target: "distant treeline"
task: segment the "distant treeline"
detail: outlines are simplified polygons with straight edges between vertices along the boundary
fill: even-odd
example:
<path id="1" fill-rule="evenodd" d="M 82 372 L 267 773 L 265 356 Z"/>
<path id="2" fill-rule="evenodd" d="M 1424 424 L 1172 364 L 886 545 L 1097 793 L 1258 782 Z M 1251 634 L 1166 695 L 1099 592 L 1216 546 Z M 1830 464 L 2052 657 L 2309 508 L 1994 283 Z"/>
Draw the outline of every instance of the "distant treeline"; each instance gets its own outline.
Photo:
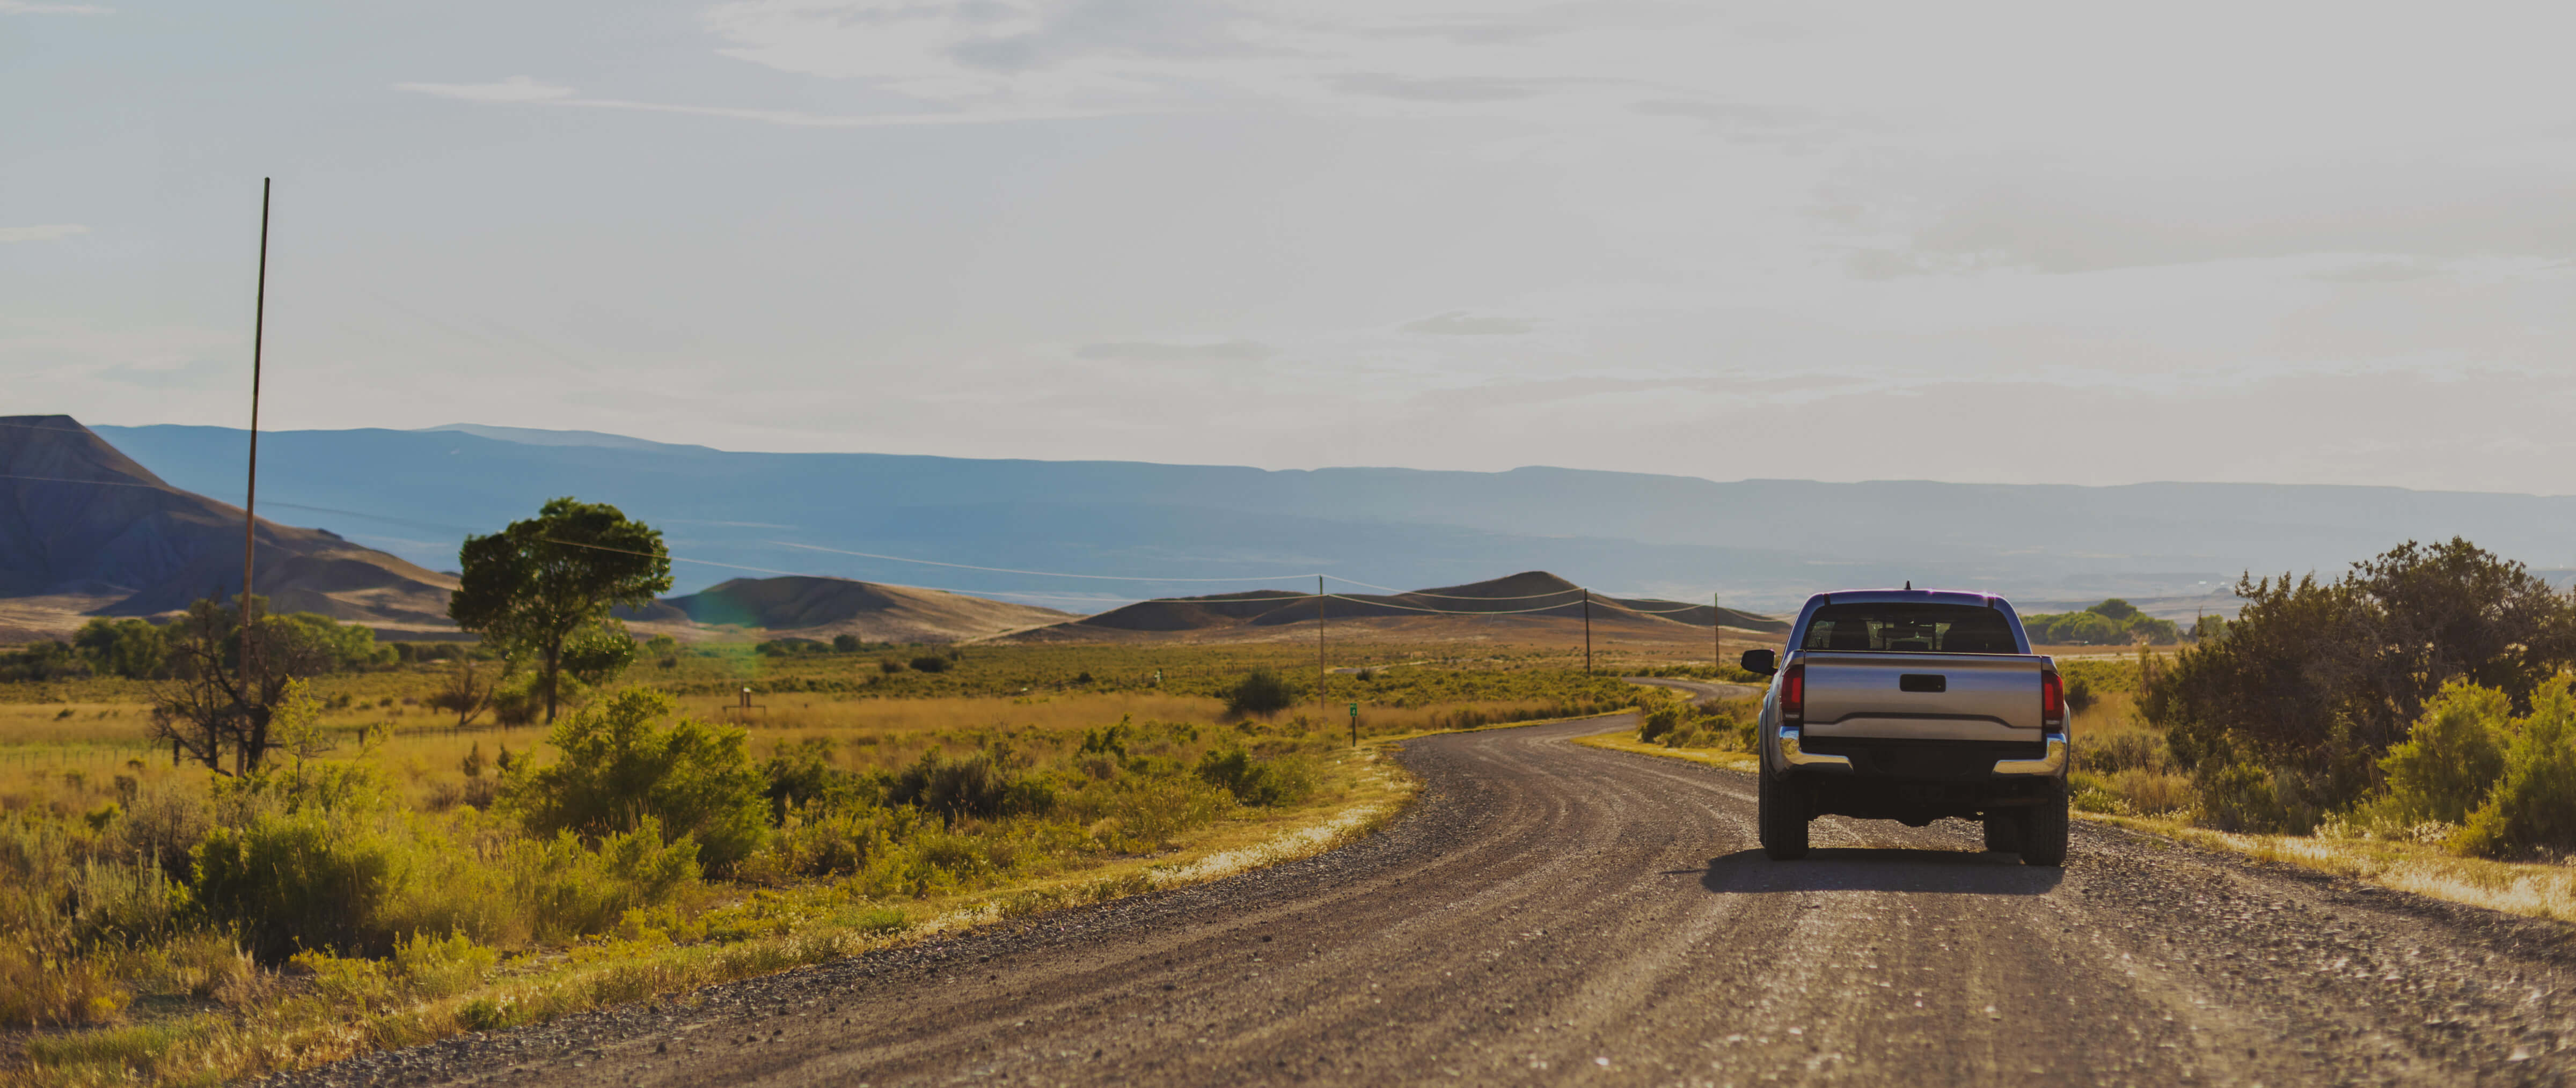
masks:
<path id="1" fill-rule="evenodd" d="M 139 618 L 93 618 L 69 639 L 38 642 L 13 651 L 0 651 L 0 682 L 49 681 L 97 676 L 144 680 L 171 679 L 177 666 L 173 625 Z M 472 658 L 485 661 L 496 655 L 468 641 L 380 642 L 371 629 L 308 612 L 264 616 L 257 636 L 259 643 L 316 666 L 320 672 L 350 672 L 408 662 Z"/>
<path id="2" fill-rule="evenodd" d="M 2210 637 L 2223 628 L 2225 621 L 2217 616 L 2203 617 L 2193 631 L 2185 632 L 2172 621 L 2150 617 L 2125 600 L 2113 597 L 2079 612 L 2025 615 L 2021 618 L 2031 642 L 2036 645 L 2130 645 L 2135 644 L 2172 645 L 2186 637 L 2196 639 Z"/>

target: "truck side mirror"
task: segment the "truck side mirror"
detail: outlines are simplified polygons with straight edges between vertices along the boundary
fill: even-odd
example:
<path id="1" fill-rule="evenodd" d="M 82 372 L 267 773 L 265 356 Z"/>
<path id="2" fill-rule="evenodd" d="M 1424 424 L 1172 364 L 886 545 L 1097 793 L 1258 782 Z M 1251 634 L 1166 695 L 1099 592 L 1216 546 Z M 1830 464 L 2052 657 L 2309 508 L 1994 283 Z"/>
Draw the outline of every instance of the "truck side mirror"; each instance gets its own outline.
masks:
<path id="1" fill-rule="evenodd" d="M 1740 663 L 1745 671 L 1767 676 L 1775 674 L 1777 670 L 1777 663 L 1775 651 L 1766 648 L 1744 651 Z"/>

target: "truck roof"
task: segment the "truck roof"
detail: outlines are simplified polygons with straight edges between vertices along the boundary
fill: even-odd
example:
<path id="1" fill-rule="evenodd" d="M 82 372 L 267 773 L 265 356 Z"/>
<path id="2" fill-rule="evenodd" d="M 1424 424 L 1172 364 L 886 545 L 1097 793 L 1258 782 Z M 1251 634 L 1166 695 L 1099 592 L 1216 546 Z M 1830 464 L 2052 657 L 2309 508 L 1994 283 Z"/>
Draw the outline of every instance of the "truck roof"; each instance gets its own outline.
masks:
<path id="1" fill-rule="evenodd" d="M 2004 601 L 2000 596 L 1980 592 L 1927 589 L 1861 589 L 1816 594 L 1808 603 L 1814 605 L 1842 602 L 1847 603 L 1873 603 L 1907 601 L 1961 604 L 1994 608 Z"/>

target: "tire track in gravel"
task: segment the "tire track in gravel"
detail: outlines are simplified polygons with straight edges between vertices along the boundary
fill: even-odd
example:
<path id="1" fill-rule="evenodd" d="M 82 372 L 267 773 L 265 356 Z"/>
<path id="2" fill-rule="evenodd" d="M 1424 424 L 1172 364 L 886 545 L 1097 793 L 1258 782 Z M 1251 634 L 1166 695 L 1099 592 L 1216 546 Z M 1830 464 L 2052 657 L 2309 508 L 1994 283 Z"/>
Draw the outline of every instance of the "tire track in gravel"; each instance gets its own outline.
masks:
<path id="1" fill-rule="evenodd" d="M 653 1003 L 361 1058 L 274 1080 L 287 1084 L 847 1085 L 1562 1082 L 1578 1075 L 1607 1084 L 1976 1084 L 2549 1084 L 2576 1074 L 2576 956 L 2565 928 L 2271 867 L 2081 823 L 2066 867 L 2047 870 L 1979 851 L 1976 827 L 1824 819 L 1809 860 L 1775 864 L 1754 847 L 1752 780 L 1747 774 L 1564 743 L 1634 722 L 1624 717 L 1422 738 L 1405 746 L 1404 761 L 1427 781 L 1419 807 L 1385 833 L 1334 853 L 1198 887 L 1076 910 Z"/>

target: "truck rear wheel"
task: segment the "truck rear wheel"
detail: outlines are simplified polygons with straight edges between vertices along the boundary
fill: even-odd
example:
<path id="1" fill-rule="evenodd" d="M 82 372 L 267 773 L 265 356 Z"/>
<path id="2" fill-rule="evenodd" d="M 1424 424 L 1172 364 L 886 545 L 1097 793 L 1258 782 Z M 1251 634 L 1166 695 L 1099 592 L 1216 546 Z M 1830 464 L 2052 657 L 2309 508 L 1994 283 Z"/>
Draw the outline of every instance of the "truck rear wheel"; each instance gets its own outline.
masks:
<path id="1" fill-rule="evenodd" d="M 2062 865 L 2068 849 L 2069 813 L 2067 792 L 2062 782 L 2051 782 L 2043 788 L 2039 804 L 2028 810 L 2022 822 L 2019 851 L 2024 865 L 2053 867 Z"/>
<path id="2" fill-rule="evenodd" d="M 2021 817 L 2011 810 L 1989 811 L 1982 819 L 1984 848 L 1989 852 L 2018 853 L 2022 844 Z"/>
<path id="3" fill-rule="evenodd" d="M 1809 851 L 1809 808 L 1805 784 L 1791 780 L 1783 780 L 1765 770 L 1757 770 L 1757 820 L 1760 843 L 1767 856 L 1774 860 L 1792 860 L 1803 858 Z"/>

